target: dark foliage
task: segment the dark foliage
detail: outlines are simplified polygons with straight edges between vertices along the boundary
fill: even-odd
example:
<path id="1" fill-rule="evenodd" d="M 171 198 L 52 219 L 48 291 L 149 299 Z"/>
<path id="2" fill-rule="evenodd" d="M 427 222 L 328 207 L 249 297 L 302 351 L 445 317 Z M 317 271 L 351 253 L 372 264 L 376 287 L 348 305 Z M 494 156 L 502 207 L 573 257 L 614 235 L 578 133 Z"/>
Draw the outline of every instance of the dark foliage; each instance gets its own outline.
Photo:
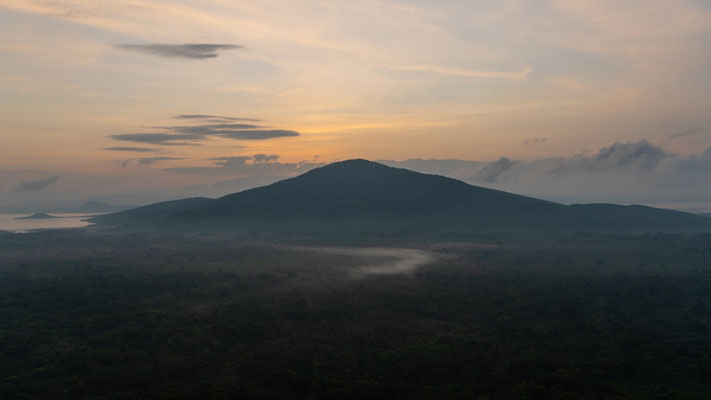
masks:
<path id="1" fill-rule="evenodd" d="M 610 399 L 707 399 L 711 391 L 711 236 L 646 235 L 637 237 L 582 235 L 563 237 L 519 236 L 477 236 L 449 238 L 403 239 L 395 237 L 277 238 L 99 234 L 49 232 L 29 235 L 0 235 L 0 398 L 7 399 L 435 399 Z M 342 242 L 361 245 L 388 243 L 393 246 L 431 249 L 439 254 L 440 260 L 410 275 L 376 276 L 354 279 L 347 272 L 362 265 L 362 259 L 275 245 L 270 243 L 338 245 Z"/>

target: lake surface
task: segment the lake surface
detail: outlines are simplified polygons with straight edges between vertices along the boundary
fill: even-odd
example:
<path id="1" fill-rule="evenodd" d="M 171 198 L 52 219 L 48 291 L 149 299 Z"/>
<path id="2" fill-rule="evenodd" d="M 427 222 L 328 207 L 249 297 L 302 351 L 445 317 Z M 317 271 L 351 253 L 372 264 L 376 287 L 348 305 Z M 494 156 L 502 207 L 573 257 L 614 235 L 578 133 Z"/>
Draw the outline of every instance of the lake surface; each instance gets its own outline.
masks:
<path id="1" fill-rule="evenodd" d="M 87 226 L 91 223 L 81 220 L 90 217 L 86 214 L 74 214 L 58 213 L 50 215 L 62 218 L 40 219 L 17 219 L 15 218 L 28 216 L 33 214 L 0 214 L 0 231 L 8 231 L 18 233 L 25 233 L 40 229 L 49 229 L 78 228 Z"/>

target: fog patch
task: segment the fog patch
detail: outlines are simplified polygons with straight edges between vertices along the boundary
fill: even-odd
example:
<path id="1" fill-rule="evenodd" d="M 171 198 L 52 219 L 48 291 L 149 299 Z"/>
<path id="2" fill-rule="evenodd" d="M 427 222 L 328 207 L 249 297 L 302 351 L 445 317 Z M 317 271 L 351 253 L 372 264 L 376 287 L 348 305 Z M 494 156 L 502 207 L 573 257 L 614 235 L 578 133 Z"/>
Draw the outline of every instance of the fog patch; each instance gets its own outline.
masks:
<path id="1" fill-rule="evenodd" d="M 398 248 L 380 248 L 376 247 L 360 248 L 311 247 L 298 247 L 297 249 L 305 251 L 314 251 L 332 254 L 352 256 L 359 257 L 364 259 L 364 265 L 355 268 L 349 271 L 350 276 L 354 278 L 363 278 L 374 275 L 384 275 L 407 274 L 414 272 L 418 268 L 436 261 L 438 257 L 435 254 L 428 251 L 412 249 Z"/>

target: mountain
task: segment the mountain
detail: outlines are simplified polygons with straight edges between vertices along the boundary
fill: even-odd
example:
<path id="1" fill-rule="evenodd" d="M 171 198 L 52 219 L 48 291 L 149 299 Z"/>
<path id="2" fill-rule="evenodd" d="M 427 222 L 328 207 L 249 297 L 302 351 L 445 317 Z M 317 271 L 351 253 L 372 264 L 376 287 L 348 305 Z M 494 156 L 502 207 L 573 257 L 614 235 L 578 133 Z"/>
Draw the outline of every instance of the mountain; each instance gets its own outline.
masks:
<path id="1" fill-rule="evenodd" d="M 436 175 L 424 174 L 358 159 L 339 162 L 315 169 L 297 177 L 215 199 L 195 198 L 164 202 L 121 212 L 93 218 L 92 222 L 102 225 L 111 225 L 192 229 L 223 229 L 279 231 L 416 232 L 502 230 L 645 230 L 708 227 L 711 223 L 707 218 L 691 214 L 642 206 L 624 206 L 607 204 L 565 205 L 467 184 L 461 181 Z"/>

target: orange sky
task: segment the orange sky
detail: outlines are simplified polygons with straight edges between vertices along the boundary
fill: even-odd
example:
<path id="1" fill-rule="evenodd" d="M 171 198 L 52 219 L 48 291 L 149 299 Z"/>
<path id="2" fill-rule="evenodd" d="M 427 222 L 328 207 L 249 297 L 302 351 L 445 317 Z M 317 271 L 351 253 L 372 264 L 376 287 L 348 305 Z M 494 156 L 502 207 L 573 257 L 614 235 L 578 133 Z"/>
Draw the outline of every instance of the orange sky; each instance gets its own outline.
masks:
<path id="1" fill-rule="evenodd" d="M 277 155 L 279 162 L 332 161 L 348 158 L 390 159 L 425 158 L 495 161 L 500 157 L 529 160 L 594 152 L 615 142 L 634 142 L 644 139 L 674 154 L 693 155 L 711 145 L 708 132 L 711 98 L 711 6 L 707 0 L 599 1 L 574 0 L 541 2 L 517 0 L 488 1 L 436 0 L 286 1 L 235 2 L 227 0 L 154 1 L 116 0 L 99 3 L 75 0 L 46 2 L 0 0 L 0 123 L 0 168 L 6 175 L 4 189 L 9 193 L 18 181 L 68 173 L 115 179 L 149 187 L 191 185 L 200 178 L 163 172 L 163 168 L 215 166 L 215 158 L 260 154 Z M 259 119 L 256 130 L 291 130 L 299 135 L 273 137 L 257 132 L 248 141 L 239 133 L 205 135 L 185 147 L 152 140 L 116 140 L 117 135 L 170 133 L 216 122 L 174 119 L 183 113 Z M 130 151 L 126 147 L 150 149 L 142 152 Z M 190 44 L 209 45 L 191 49 Z"/>

